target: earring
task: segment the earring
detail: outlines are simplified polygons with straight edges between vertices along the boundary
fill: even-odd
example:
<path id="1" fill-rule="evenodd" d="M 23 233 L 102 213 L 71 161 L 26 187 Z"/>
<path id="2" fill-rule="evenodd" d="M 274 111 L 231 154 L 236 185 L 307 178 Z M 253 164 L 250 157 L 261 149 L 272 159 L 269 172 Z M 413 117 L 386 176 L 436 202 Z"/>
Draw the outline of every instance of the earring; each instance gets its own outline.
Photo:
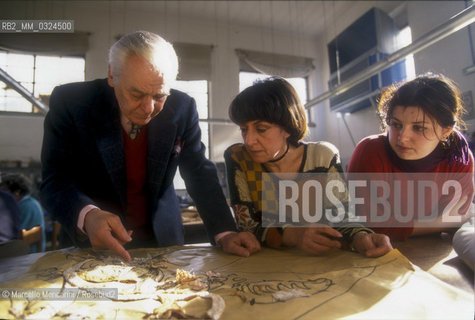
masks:
<path id="1" fill-rule="evenodd" d="M 446 135 L 442 136 L 442 138 L 441 143 L 444 148 L 448 148 L 449 144 L 449 140 L 448 139 L 449 135 Z"/>

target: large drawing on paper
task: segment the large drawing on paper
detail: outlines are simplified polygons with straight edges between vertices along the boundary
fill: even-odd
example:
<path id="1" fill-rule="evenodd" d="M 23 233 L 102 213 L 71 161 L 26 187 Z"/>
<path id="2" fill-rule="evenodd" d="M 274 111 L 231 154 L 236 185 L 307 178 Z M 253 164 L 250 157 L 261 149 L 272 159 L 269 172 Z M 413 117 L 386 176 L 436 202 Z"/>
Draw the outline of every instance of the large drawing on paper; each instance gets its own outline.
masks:
<path id="1" fill-rule="evenodd" d="M 117 288 L 117 296 L 101 301 L 81 301 L 77 300 L 47 301 L 8 300 L 0 301 L 0 318 L 110 318 L 151 319 L 155 318 L 290 319 L 338 318 L 358 316 L 365 317 L 391 316 L 390 312 L 400 312 L 395 303 L 405 297 L 417 305 L 413 310 L 406 308 L 407 314 L 416 317 L 430 317 L 435 292 L 447 306 L 442 309 L 451 317 L 458 318 L 470 315 L 470 311 L 459 313 L 467 301 L 474 301 L 472 297 L 444 285 L 416 268 L 396 250 L 380 258 L 370 259 L 354 253 L 336 250 L 323 257 L 314 257 L 295 251 L 265 249 L 249 258 L 243 258 L 226 254 L 215 248 L 207 247 L 188 248 L 172 247 L 173 248 L 132 250 L 133 261 L 125 263 L 119 258 L 89 250 L 81 250 L 66 253 L 58 252 L 48 254 L 37 261 L 28 274 L 3 285 L 10 288 L 78 288 L 85 291 L 101 288 Z M 424 299 L 424 290 L 430 290 L 430 298 Z M 441 308 L 440 302 L 435 306 Z"/>

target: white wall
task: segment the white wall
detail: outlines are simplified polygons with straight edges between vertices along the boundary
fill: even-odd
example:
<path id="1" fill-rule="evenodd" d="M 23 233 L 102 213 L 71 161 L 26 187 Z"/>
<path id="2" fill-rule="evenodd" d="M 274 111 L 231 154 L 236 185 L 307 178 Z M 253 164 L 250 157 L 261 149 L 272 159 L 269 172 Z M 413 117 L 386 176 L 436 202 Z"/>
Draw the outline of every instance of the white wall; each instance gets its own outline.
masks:
<path id="1" fill-rule="evenodd" d="M 472 90 L 472 99 L 475 94 L 475 73 L 468 75 L 464 75 L 463 70 L 468 67 L 474 64 L 470 51 L 469 36 L 468 27 L 465 28 L 451 35 L 418 53 L 414 56 L 416 71 L 417 74 L 428 72 L 442 73 L 454 80 L 462 92 Z M 429 31 L 465 8 L 464 1 L 439 1 L 436 6 L 427 6 L 420 1 L 408 4 L 408 17 L 410 22 L 413 27 L 413 38 L 416 39 Z M 467 128 L 467 132 L 473 132 L 475 129 L 475 119 L 466 120 Z M 472 39 L 475 45 L 475 25 L 472 24 Z"/>
<path id="2" fill-rule="evenodd" d="M 21 161 L 26 164 L 33 160 L 39 161 L 40 156 L 43 132 L 43 117 L 39 116 L 7 116 L 0 116 L 0 160 L 8 160 Z"/>

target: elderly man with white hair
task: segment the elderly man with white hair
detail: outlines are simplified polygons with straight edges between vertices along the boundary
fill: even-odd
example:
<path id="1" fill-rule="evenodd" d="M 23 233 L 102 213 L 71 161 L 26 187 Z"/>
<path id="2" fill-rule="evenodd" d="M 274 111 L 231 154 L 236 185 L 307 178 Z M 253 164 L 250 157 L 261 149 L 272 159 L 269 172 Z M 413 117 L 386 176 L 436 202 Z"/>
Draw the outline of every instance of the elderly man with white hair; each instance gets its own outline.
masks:
<path id="1" fill-rule="evenodd" d="M 194 201 L 206 228 L 211 242 L 222 246 L 223 251 L 247 257 L 261 248 L 253 234 L 237 231 L 235 223 L 219 183 L 215 165 L 204 156 L 205 148 L 202 143 L 195 101 L 184 93 L 171 89 L 178 73 L 178 60 L 172 45 L 158 35 L 143 30 L 123 36 L 110 48 L 109 57 L 108 78 L 79 83 L 68 84 L 55 88 L 50 99 L 50 110 L 45 119 L 42 158 L 43 181 L 41 187 L 41 199 L 44 206 L 62 224 L 66 237 L 79 247 L 90 245 L 97 249 L 111 249 L 128 261 L 131 257 L 126 248 L 181 245 L 185 242 L 179 205 L 173 184 L 173 178 L 178 166 L 188 191 Z"/>

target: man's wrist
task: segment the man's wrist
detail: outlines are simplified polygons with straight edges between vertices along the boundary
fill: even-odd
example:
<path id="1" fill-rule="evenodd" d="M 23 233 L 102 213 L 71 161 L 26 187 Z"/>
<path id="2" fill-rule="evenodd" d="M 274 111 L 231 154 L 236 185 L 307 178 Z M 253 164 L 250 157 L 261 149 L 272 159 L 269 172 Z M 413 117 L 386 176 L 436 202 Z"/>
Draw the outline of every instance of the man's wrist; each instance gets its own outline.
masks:
<path id="1" fill-rule="evenodd" d="M 91 211 L 95 209 L 100 209 L 96 206 L 91 204 L 90 205 L 86 205 L 80 212 L 78 217 L 77 226 L 80 231 L 85 235 L 87 235 L 87 233 L 85 229 L 85 219 L 87 214 Z"/>
<path id="2" fill-rule="evenodd" d="M 215 238 L 215 242 L 217 245 L 221 245 L 220 244 L 219 242 L 225 237 L 230 234 L 235 234 L 238 232 L 234 231 L 224 231 L 226 232 L 217 233 L 219 234 L 215 235 L 214 240 Z"/>

